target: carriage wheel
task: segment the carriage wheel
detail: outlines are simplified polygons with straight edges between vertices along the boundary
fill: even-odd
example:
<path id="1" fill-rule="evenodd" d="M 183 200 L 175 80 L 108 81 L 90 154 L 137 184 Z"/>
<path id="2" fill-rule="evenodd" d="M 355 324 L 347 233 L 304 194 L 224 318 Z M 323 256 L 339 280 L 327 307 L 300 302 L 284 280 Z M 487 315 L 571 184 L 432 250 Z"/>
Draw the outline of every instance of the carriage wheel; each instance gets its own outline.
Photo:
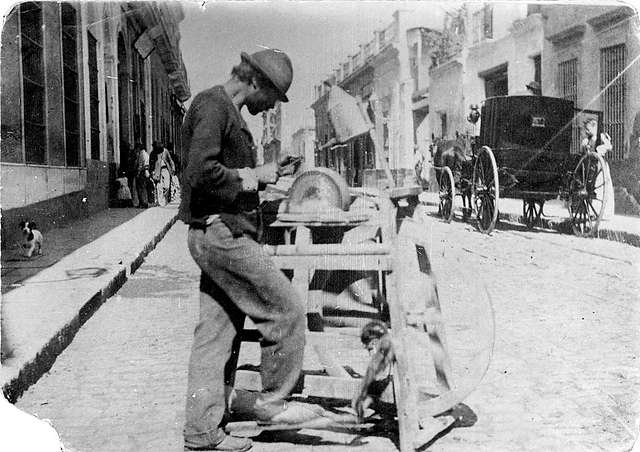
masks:
<path id="1" fill-rule="evenodd" d="M 523 201 L 523 216 L 525 224 L 528 229 L 531 229 L 536 226 L 540 225 L 540 218 L 542 211 L 544 201 L 539 201 L 528 199 Z"/>
<path id="2" fill-rule="evenodd" d="M 439 187 L 439 207 L 438 212 L 442 217 L 445 222 L 449 223 L 453 217 L 453 203 L 455 196 L 455 184 L 453 175 L 449 167 L 444 167 L 440 172 L 440 176 L 438 181 Z"/>
<path id="3" fill-rule="evenodd" d="M 489 234 L 494 229 L 498 216 L 499 186 L 497 166 L 493 153 L 489 147 L 483 146 L 478 152 L 474 163 L 472 188 L 474 205 L 478 222 L 478 227 L 481 232 Z"/>
<path id="4" fill-rule="evenodd" d="M 569 210 L 572 228 L 575 235 L 586 237 L 594 236 L 597 232 L 605 203 L 604 159 L 596 153 L 590 152 L 580 159 L 571 177 L 569 188 Z"/>

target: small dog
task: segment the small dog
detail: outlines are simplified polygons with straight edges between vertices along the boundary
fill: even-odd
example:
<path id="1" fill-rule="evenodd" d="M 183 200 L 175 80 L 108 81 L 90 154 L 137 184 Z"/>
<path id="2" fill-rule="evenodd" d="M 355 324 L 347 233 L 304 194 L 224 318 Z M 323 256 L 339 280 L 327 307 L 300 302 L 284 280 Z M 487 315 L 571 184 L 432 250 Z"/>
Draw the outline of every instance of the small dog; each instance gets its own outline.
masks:
<path id="1" fill-rule="evenodd" d="M 21 246 L 23 250 L 23 256 L 30 258 L 33 254 L 42 255 L 43 236 L 41 232 L 37 229 L 37 225 L 33 222 L 29 221 L 23 221 L 19 224 L 22 231 L 23 238 Z"/>

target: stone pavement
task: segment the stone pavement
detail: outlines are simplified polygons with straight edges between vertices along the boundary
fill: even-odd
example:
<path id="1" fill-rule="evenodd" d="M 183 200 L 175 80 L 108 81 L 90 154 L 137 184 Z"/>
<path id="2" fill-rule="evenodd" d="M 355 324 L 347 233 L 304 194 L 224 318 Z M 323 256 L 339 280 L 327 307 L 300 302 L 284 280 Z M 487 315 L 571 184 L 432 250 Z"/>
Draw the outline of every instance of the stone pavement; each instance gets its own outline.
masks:
<path id="1" fill-rule="evenodd" d="M 52 421 L 68 452 L 173 452 L 182 450 L 188 359 L 199 312 L 198 290 L 200 270 L 191 257 L 186 246 L 187 225 L 177 222 L 139 268 L 115 295 L 106 301 L 81 329 L 72 342 L 60 355 L 51 369 L 34 385 L 29 388 L 16 404 L 20 409 Z M 336 431 L 303 430 L 291 432 L 264 433 L 257 438 L 253 452 L 343 452 L 354 450 L 365 452 L 384 452 L 397 450 L 394 441 L 395 424 L 387 431 L 378 431 L 363 436 L 354 430 Z"/>
<path id="2" fill-rule="evenodd" d="M 600 223 L 598 234 L 599 238 L 625 243 L 633 246 L 640 247 L 640 218 L 630 216 L 616 215 L 611 219 Z M 544 215 L 541 219 L 543 228 L 555 230 L 561 232 L 571 233 L 569 222 L 568 212 L 561 201 L 550 200 L 544 204 Z M 523 201 L 519 199 L 499 198 L 499 220 L 524 224 L 522 209 Z M 438 193 L 434 192 L 425 192 L 420 195 L 420 199 L 424 204 L 437 207 L 439 202 Z M 457 198 L 454 203 L 455 216 L 460 216 L 461 200 Z"/>
<path id="3" fill-rule="evenodd" d="M 106 299 L 118 290 L 131 273 L 135 272 L 145 257 L 176 220 L 177 204 L 164 207 L 155 207 L 144 210 L 123 209 L 117 212 L 104 212 L 98 216 L 74 222 L 63 230 L 51 231 L 45 235 L 45 255 L 33 261 L 33 266 L 28 270 L 35 273 L 30 276 L 7 270 L 7 278 L 14 282 L 5 286 L 4 261 L 3 268 L 2 324 L 2 348 L 5 359 L 0 370 L 0 384 L 10 401 L 14 401 L 49 368 L 62 350 L 69 344 L 80 327 Z M 73 252 L 63 257 L 64 253 L 75 248 Z M 8 264 L 20 262 L 8 260 Z"/>
<path id="4" fill-rule="evenodd" d="M 566 234 L 531 231 L 505 221 L 491 236 L 478 233 L 473 225 L 457 221 L 447 225 L 434 216 L 434 207 L 421 216 L 416 215 L 415 233 L 427 241 L 438 284 L 456 385 L 479 372 L 485 376 L 463 403 L 469 410 L 466 427 L 452 428 L 427 448 L 432 452 L 501 451 L 630 451 L 640 426 L 640 366 L 640 333 L 637 327 L 640 316 L 638 271 L 640 248 L 605 240 L 587 240 Z M 92 316 L 46 374 L 21 397 L 16 406 L 32 414 L 51 419 L 69 452 L 168 452 L 181 450 L 188 353 L 198 313 L 198 271 L 185 246 L 186 226 L 178 222 L 125 285 Z M 393 431 L 365 434 L 303 430 L 286 434 L 263 434 L 256 438 L 254 452 L 385 452 L 397 450 Z M 475 359 L 488 349 L 492 359 Z M 495 329 L 482 328 L 492 318 Z M 332 354 L 343 352 L 332 344 Z"/>

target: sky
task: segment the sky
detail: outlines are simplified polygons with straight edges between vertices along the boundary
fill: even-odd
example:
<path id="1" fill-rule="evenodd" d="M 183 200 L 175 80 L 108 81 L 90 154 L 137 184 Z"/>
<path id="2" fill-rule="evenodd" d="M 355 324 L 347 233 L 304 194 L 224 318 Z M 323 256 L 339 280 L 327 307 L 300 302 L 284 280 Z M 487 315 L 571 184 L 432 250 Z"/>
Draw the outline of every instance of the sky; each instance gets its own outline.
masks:
<path id="1" fill-rule="evenodd" d="M 357 2 L 353 1 L 281 1 L 262 2 L 253 1 L 233 2 L 182 2 L 186 18 L 180 23 L 181 41 L 180 45 L 190 84 L 192 96 L 205 89 L 228 80 L 232 67 L 240 62 L 240 52 L 254 53 L 264 47 L 277 48 L 286 52 L 292 60 L 294 75 L 292 84 L 287 94 L 290 102 L 283 104 L 283 126 L 281 134 L 284 147 L 288 145 L 292 134 L 306 123 L 313 126 L 313 112 L 310 107 L 314 99 L 314 86 L 326 79 L 339 64 L 358 51 L 358 46 L 373 39 L 375 30 L 386 28 L 393 20 L 393 12 L 398 9 L 408 9 L 414 11 L 421 25 L 441 28 L 445 4 L 436 2 L 396 1 Z M 261 117 L 252 117 L 244 108 L 243 113 L 257 143 L 261 137 Z"/>

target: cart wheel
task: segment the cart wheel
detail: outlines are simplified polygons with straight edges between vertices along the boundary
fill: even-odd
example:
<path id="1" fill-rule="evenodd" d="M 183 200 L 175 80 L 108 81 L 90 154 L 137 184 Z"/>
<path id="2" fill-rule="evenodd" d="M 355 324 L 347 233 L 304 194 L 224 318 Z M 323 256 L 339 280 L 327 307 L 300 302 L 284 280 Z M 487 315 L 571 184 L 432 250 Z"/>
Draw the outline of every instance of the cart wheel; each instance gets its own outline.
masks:
<path id="1" fill-rule="evenodd" d="M 472 186 L 474 205 L 476 212 L 478 223 L 478 227 L 481 232 L 489 234 L 494 228 L 498 218 L 499 184 L 497 166 L 493 153 L 488 146 L 484 146 L 479 150 L 475 160 L 473 170 L 473 181 Z"/>
<path id="2" fill-rule="evenodd" d="M 540 226 L 540 218 L 542 211 L 544 201 L 539 201 L 528 199 L 523 201 L 523 216 L 525 224 L 528 229 L 531 229 L 536 226 Z"/>
<path id="3" fill-rule="evenodd" d="M 605 203 L 604 159 L 597 153 L 589 152 L 580 159 L 571 177 L 569 188 L 569 210 L 573 232 L 576 236 L 588 237 L 596 235 Z"/>
<path id="4" fill-rule="evenodd" d="M 453 217 L 453 203 L 455 196 L 455 184 L 453 175 L 449 167 L 444 167 L 440 172 L 440 176 L 438 181 L 439 187 L 439 207 L 438 212 L 442 217 L 445 222 L 449 223 Z"/>

